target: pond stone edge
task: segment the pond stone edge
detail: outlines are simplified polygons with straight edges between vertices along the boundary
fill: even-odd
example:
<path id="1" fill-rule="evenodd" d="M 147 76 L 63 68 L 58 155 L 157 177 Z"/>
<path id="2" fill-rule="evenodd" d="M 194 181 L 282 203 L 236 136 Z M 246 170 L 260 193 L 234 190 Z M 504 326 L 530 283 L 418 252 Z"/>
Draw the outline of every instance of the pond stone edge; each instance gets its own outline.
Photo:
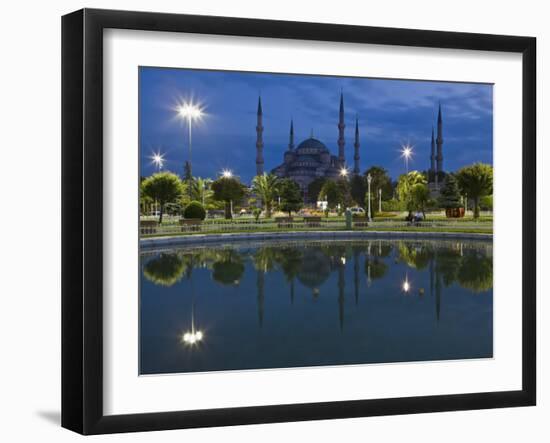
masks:
<path id="1" fill-rule="evenodd" d="M 493 239 L 493 234 L 476 233 L 428 232 L 372 231 L 310 231 L 306 232 L 257 233 L 235 233 L 177 236 L 150 238 L 144 238 L 139 241 L 140 249 L 145 249 L 170 246 L 213 243 L 218 243 L 247 240 L 251 241 L 275 239 L 351 239 L 378 238 L 382 237 L 390 239 L 397 238 L 459 239 L 478 240 L 488 241 Z"/>

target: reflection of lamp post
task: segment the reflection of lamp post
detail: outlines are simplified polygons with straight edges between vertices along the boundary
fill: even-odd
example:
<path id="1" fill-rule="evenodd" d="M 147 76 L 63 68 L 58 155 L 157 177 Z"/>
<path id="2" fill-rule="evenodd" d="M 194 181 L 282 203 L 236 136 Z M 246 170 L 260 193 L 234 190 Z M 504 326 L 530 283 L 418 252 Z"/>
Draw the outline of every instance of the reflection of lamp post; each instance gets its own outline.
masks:
<path id="1" fill-rule="evenodd" d="M 404 293 L 408 293 L 411 289 L 411 285 L 409 281 L 408 280 L 408 276 L 407 273 L 404 281 L 402 285 L 402 290 Z"/>
<path id="2" fill-rule="evenodd" d="M 184 333 L 181 340 L 185 344 L 191 346 L 195 345 L 202 341 L 204 337 L 204 335 L 202 331 L 195 329 L 194 311 L 195 311 L 194 289 L 192 287 L 192 297 L 193 297 L 192 301 L 191 322 L 191 330 Z M 192 281 L 192 276 L 191 279 Z"/>
<path id="3" fill-rule="evenodd" d="M 371 193 L 370 193 L 372 177 L 370 173 L 367 175 L 368 191 L 368 220 L 369 222 L 372 221 L 371 214 Z"/>

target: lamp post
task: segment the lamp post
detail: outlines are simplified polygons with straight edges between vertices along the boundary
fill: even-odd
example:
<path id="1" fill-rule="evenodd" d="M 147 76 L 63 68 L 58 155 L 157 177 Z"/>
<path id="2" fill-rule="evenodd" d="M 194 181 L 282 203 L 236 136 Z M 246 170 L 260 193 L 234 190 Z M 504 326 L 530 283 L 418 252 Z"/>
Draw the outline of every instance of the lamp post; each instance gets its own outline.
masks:
<path id="1" fill-rule="evenodd" d="M 372 221 L 371 214 L 371 190 L 370 192 L 372 177 L 370 173 L 367 175 L 368 191 L 368 220 L 369 222 Z"/>
<path id="2" fill-rule="evenodd" d="M 408 164 L 409 158 L 412 156 L 413 152 L 413 147 L 407 144 L 407 145 L 402 146 L 401 157 L 403 157 L 405 160 L 406 169 L 407 175 L 409 171 Z"/>
<path id="3" fill-rule="evenodd" d="M 382 211 L 381 205 L 381 201 L 382 189 L 380 188 L 378 189 L 379 199 L 379 213 L 383 212 Z"/>
<path id="4" fill-rule="evenodd" d="M 150 157 L 157 170 L 157 173 L 161 171 L 163 167 L 164 159 L 164 154 L 161 154 L 160 151 L 158 152 L 153 152 L 152 156 Z M 154 209 L 155 213 L 158 209 L 158 204 L 156 199 L 155 198 L 154 207 Z"/>
<path id="5" fill-rule="evenodd" d="M 179 106 L 178 111 L 179 116 L 185 120 L 187 120 L 188 126 L 189 150 L 189 173 L 192 178 L 192 125 L 193 121 L 198 120 L 204 115 L 201 108 L 191 102 L 185 102 Z"/>

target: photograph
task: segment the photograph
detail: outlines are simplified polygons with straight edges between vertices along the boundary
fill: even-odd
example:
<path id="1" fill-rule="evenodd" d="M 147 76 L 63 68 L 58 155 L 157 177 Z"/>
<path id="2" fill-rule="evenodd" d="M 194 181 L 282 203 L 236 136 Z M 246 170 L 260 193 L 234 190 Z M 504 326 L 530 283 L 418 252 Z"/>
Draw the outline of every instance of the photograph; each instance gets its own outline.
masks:
<path id="1" fill-rule="evenodd" d="M 139 208 L 135 208 L 139 229 L 139 375 L 149 375 L 438 361 L 493 358 L 493 84 L 415 79 L 351 77 L 290 73 L 254 72 L 138 66 L 139 157 Z"/>

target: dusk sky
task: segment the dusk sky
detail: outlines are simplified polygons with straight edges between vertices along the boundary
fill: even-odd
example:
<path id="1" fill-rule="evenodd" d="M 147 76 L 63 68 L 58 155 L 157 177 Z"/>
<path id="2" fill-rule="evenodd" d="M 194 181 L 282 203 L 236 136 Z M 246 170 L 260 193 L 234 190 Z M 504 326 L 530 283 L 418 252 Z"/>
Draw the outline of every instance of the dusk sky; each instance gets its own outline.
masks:
<path id="1" fill-rule="evenodd" d="M 283 162 L 283 155 L 288 145 L 290 118 L 294 119 L 295 147 L 313 132 L 314 137 L 322 141 L 335 156 L 337 151 L 339 95 L 342 89 L 344 95 L 345 115 L 346 158 L 348 167 L 353 167 L 353 152 L 355 117 L 359 117 L 361 172 L 373 165 L 379 165 L 387 169 L 394 179 L 406 170 L 399 148 L 404 142 L 413 145 L 414 154 L 408 169 L 428 170 L 429 166 L 431 130 L 437 116 L 437 103 L 441 102 L 443 118 L 443 145 L 444 169 L 449 172 L 476 161 L 492 163 L 493 137 L 493 102 L 492 85 L 481 84 L 277 74 L 154 68 L 140 68 L 140 149 L 141 175 L 149 175 L 155 170 L 150 157 L 155 150 L 165 154 L 165 169 L 182 175 L 184 162 L 188 157 L 187 125 L 176 115 L 177 104 L 190 99 L 204 107 L 205 117 L 193 126 L 192 155 L 193 175 L 214 178 L 224 168 L 230 169 L 248 184 L 255 173 L 256 113 L 259 93 L 261 93 L 263 110 L 265 172 L 269 171 Z"/>

